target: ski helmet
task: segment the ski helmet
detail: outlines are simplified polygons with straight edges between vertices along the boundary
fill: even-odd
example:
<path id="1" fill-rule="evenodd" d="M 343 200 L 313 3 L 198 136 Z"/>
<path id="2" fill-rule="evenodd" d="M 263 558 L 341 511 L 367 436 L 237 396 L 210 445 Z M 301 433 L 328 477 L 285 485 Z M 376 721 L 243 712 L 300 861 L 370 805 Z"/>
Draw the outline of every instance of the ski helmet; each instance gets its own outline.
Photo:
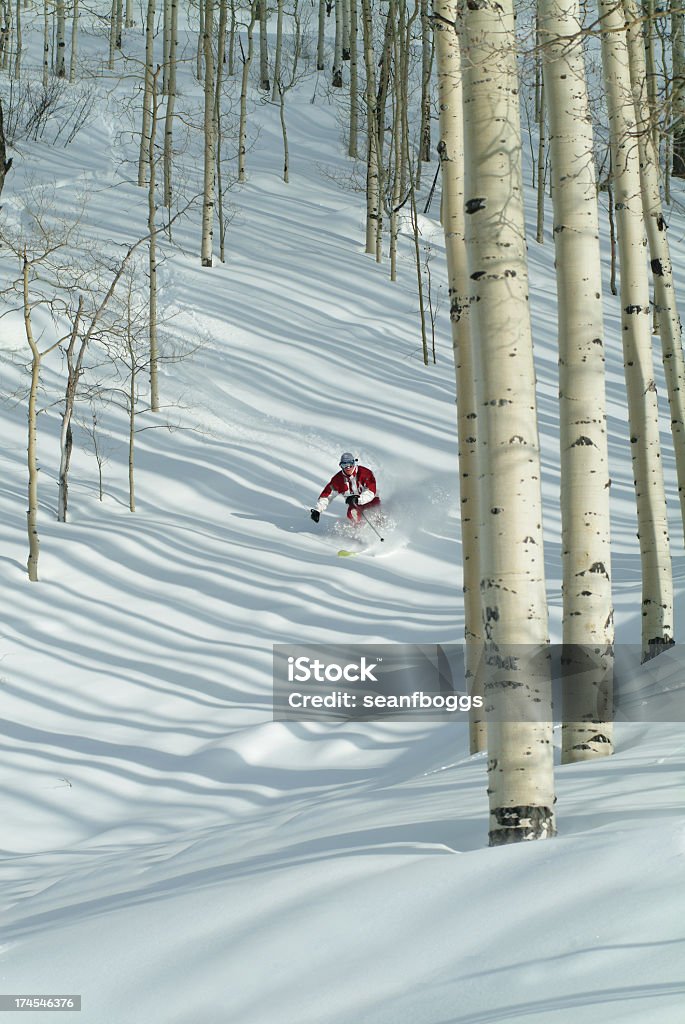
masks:
<path id="1" fill-rule="evenodd" d="M 353 467 L 358 461 L 351 452 L 345 452 L 341 455 L 339 463 L 340 467 L 344 469 L 346 468 Z"/>

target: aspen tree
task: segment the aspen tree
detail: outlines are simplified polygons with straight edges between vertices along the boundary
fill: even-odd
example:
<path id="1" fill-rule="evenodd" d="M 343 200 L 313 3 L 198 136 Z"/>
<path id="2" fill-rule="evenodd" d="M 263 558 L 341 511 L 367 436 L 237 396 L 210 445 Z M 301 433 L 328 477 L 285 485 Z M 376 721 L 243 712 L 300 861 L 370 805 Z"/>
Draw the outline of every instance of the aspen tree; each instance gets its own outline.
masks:
<path id="1" fill-rule="evenodd" d="M 521 167 L 521 147 L 513 1 L 488 0 L 463 8 L 466 244 L 471 296 L 469 314 L 478 361 L 476 374 L 481 523 L 480 564 L 487 699 L 494 712 L 488 719 L 490 826 L 490 845 L 551 837 L 555 833 L 551 693 L 543 548 L 540 460 L 528 287 Z"/>
<path id="2" fill-rule="evenodd" d="M 537 119 L 538 133 L 537 175 L 537 206 L 536 241 L 541 245 L 544 240 L 545 176 L 545 153 L 546 131 L 545 102 L 545 95 L 544 84 L 541 82 L 537 95 L 539 101 L 537 105 L 538 113 Z"/>
<path id="3" fill-rule="evenodd" d="M 6 146 L 6 140 L 4 128 L 4 117 L 1 96 L 0 98 L 0 197 L 3 190 L 6 176 L 12 166 L 13 158 L 7 159 Z"/>
<path id="4" fill-rule="evenodd" d="M 88 341 L 83 337 L 76 352 L 76 343 L 79 337 L 80 322 L 83 306 L 83 297 L 80 295 L 69 341 L 64 353 L 67 367 L 67 380 L 60 432 L 60 463 L 58 473 L 58 503 L 57 520 L 66 523 L 68 506 L 68 477 L 73 444 L 73 434 L 71 425 L 79 380 L 82 372 L 83 361 Z"/>
<path id="5" fill-rule="evenodd" d="M 326 7 L 326 0 L 319 0 L 318 15 L 317 50 L 317 64 L 316 62 L 317 71 L 323 71 L 325 68 L 325 29 Z"/>
<path id="6" fill-rule="evenodd" d="M 17 0 L 16 4 L 15 27 L 15 49 L 14 78 L 19 80 L 21 72 L 22 40 L 21 0 Z M 46 25 L 48 16 L 47 9 L 47 0 L 44 0 L 44 17 Z"/>
<path id="7" fill-rule="evenodd" d="M 348 155 L 353 158 L 358 158 L 358 50 L 357 46 L 358 26 L 358 15 L 357 0 L 350 0 L 350 114 Z"/>
<path id="8" fill-rule="evenodd" d="M 335 26 L 334 49 L 334 55 L 331 84 L 335 88 L 342 88 L 343 84 L 343 34 L 342 30 L 343 26 L 342 18 L 343 0 L 334 0 Z"/>
<path id="9" fill-rule="evenodd" d="M 140 345 L 140 325 L 142 311 L 134 301 L 135 267 L 127 276 L 125 303 L 117 325 L 117 330 L 109 333 L 107 349 L 111 359 L 119 368 L 124 367 L 126 372 L 120 386 L 113 389 L 114 394 L 122 399 L 128 422 L 127 439 L 128 499 L 128 507 L 131 514 L 136 512 L 135 463 L 138 406 L 140 397 L 139 379 L 149 365 L 147 347 Z M 95 417 L 92 429 L 88 431 L 95 445 L 97 435 Z"/>
<path id="10" fill-rule="evenodd" d="M 226 224 L 223 207 L 222 158 L 222 101 L 223 69 L 225 61 L 226 28 L 228 15 L 227 0 L 220 0 L 219 28 L 218 39 L 214 108 L 216 148 L 216 189 L 220 255 L 221 263 L 225 262 L 225 246 Z"/>
<path id="11" fill-rule="evenodd" d="M 121 51 L 122 46 L 123 24 L 123 0 L 116 0 L 116 13 L 115 36 L 115 47 Z"/>
<path id="12" fill-rule="evenodd" d="M 28 399 L 28 441 L 27 445 L 28 497 L 27 524 L 29 548 L 27 567 L 28 577 L 31 582 L 38 582 L 38 567 L 40 544 L 38 532 L 38 475 L 37 452 L 37 405 L 40 380 L 40 371 L 42 359 L 57 347 L 63 339 L 59 339 L 42 352 L 39 348 L 33 333 L 29 284 L 30 262 L 24 249 L 22 272 L 23 302 L 23 314 L 26 338 L 31 352 L 31 381 Z"/>
<path id="13" fill-rule="evenodd" d="M 65 9 L 64 0 L 56 0 L 56 46 L 57 50 L 55 64 L 55 73 L 58 78 L 66 78 L 66 32 Z"/>
<path id="14" fill-rule="evenodd" d="M 648 77 L 640 29 L 639 13 L 634 0 L 624 0 L 627 28 L 631 82 L 637 120 L 636 127 L 638 146 L 642 205 L 648 240 L 656 308 L 663 353 L 663 362 L 668 396 L 682 520 L 685 529 L 685 363 L 683 356 L 680 318 L 678 314 L 666 220 L 663 214 L 660 191 L 658 157 L 651 128 L 652 115 L 647 94 Z"/>
<path id="15" fill-rule="evenodd" d="M 390 81 L 390 72 L 393 42 L 397 17 L 397 0 L 389 0 L 388 11 L 385 24 L 383 47 L 381 58 L 377 95 L 375 101 L 375 121 L 377 138 L 375 163 L 377 176 L 378 197 L 378 214 L 376 222 L 376 243 L 375 248 L 376 262 L 380 263 L 382 259 L 383 219 L 385 188 L 385 171 L 384 156 L 386 105 Z"/>
<path id="16" fill-rule="evenodd" d="M 77 60 L 78 46 L 79 1 L 80 0 L 73 0 L 72 13 L 71 51 L 70 55 L 69 78 L 70 83 L 73 83 L 75 79 L 75 72 Z"/>
<path id="17" fill-rule="evenodd" d="M 50 54 L 50 37 L 49 10 L 47 0 L 45 0 L 43 8 L 43 52 L 42 75 L 42 81 L 44 89 L 47 89 L 49 76 Z"/>
<path id="18" fill-rule="evenodd" d="M 115 48 L 116 18 L 117 0 L 112 0 L 111 4 L 110 13 L 109 38 L 108 70 L 113 70 L 114 66 Z"/>
<path id="19" fill-rule="evenodd" d="M 634 137 L 635 115 L 622 7 L 611 0 L 600 0 L 599 8 L 602 38 L 603 71 L 609 121 L 620 268 L 620 292 L 622 331 L 632 463 L 636 495 L 638 526 L 642 571 L 642 660 L 655 656 L 673 643 L 673 590 L 667 514 L 660 446 L 658 408 L 652 358 L 649 285 L 647 273 L 640 185 L 639 159 Z"/>
<path id="20" fill-rule="evenodd" d="M 400 169 L 400 190 L 402 195 L 406 194 L 409 181 L 409 189 L 415 202 L 415 190 L 411 191 L 415 182 L 417 189 L 420 182 L 420 138 L 419 142 L 419 156 L 415 181 L 410 169 L 411 164 L 409 126 L 409 62 L 412 49 L 412 31 L 414 22 L 418 18 L 420 10 L 419 5 L 415 3 L 409 19 L 400 19 L 400 32 L 404 34 L 404 44 L 401 49 L 399 70 L 402 94 L 402 108 L 404 112 L 402 120 L 402 150 L 404 157 Z M 406 11 L 406 0 L 401 0 L 404 5 Z M 418 221 L 415 228 L 418 234 Z"/>
<path id="21" fill-rule="evenodd" d="M 147 223 L 149 239 L 148 252 L 149 298 L 148 312 L 149 324 L 149 363 L 150 385 L 150 407 L 152 412 L 159 412 L 159 393 L 158 374 L 159 352 L 157 324 L 157 238 L 158 228 L 156 224 L 156 163 L 155 148 L 158 117 L 158 83 L 160 71 L 159 65 L 152 76 L 151 91 L 151 116 L 148 159 L 149 171 L 148 200 L 148 218 Z M 207 0 L 209 5 L 213 0 Z"/>
<path id="22" fill-rule="evenodd" d="M 662 90 L 662 109 L 665 113 L 663 126 L 661 133 L 663 140 L 663 158 L 661 163 L 664 199 L 665 203 L 670 206 L 672 200 L 671 193 L 671 183 L 673 134 L 669 127 L 672 115 L 672 102 L 673 84 L 672 77 L 664 73 L 664 80 Z M 671 53 L 670 36 L 666 28 L 660 27 L 659 34 L 661 46 L 661 68 L 665 69 Z M 670 26 L 670 22 L 666 18 L 665 23 Z"/>
<path id="23" fill-rule="evenodd" d="M 126 0 L 126 9 L 125 22 L 126 28 L 130 28 L 134 27 L 133 8 L 133 0 Z"/>
<path id="24" fill-rule="evenodd" d="M 479 550 L 478 476 L 476 370 L 469 320 L 469 289 L 465 242 L 464 187 L 464 128 L 463 124 L 461 56 L 456 23 L 459 0 L 434 0 L 434 26 L 440 125 L 439 154 L 443 199 L 443 222 L 448 278 L 451 330 L 456 380 L 462 562 L 464 604 L 465 676 L 470 693 L 475 695 L 482 647 L 482 627 L 480 593 Z M 470 723 L 470 751 L 474 753 L 486 750 L 486 723 L 474 713 Z"/>
<path id="25" fill-rule="evenodd" d="M 541 245 L 544 241 L 544 225 L 546 162 L 546 153 L 545 149 L 546 137 L 545 97 L 543 76 L 540 31 L 540 5 L 538 5 L 538 12 L 536 18 L 536 35 L 534 95 L 535 99 L 534 116 L 538 131 L 538 143 L 537 164 L 534 168 L 533 177 L 537 177 L 537 210 L 536 241 Z"/>
<path id="26" fill-rule="evenodd" d="M 12 12 L 10 0 L 6 0 L 3 6 L 2 21 L 0 25 L 0 67 L 5 71 L 8 66 L 8 59 L 11 42 L 11 22 Z"/>
<path id="27" fill-rule="evenodd" d="M 612 753 L 612 730 L 605 708 L 612 668 L 613 622 L 611 570 L 608 450 L 606 427 L 605 368 L 601 282 L 602 274 L 591 118 L 583 53 L 580 0 L 541 0 L 539 8 L 539 38 L 543 60 L 543 87 L 548 109 L 552 183 L 558 327 L 561 509 L 562 516 L 564 719 L 562 734 L 562 761 L 586 760 Z"/>
<path id="28" fill-rule="evenodd" d="M 366 253 L 377 254 L 378 248 L 379 222 L 381 218 L 378 141 L 378 132 L 376 98 L 375 58 L 373 46 L 373 28 L 371 0 L 361 0 L 362 8 L 364 51 L 366 79 L 367 149 L 366 204 L 367 208 L 366 223 Z"/>
<path id="29" fill-rule="evenodd" d="M 79 382 L 83 369 L 84 357 L 96 332 L 100 328 L 104 313 L 133 254 L 145 239 L 140 239 L 129 247 L 115 272 L 103 297 L 89 315 L 84 312 L 84 298 L 80 295 L 73 319 L 68 345 L 65 350 L 67 377 L 60 433 L 60 463 L 58 475 L 58 521 L 66 522 L 68 507 L 68 478 L 73 441 L 71 425 L 76 401 Z"/>
<path id="30" fill-rule="evenodd" d="M 164 185 L 164 204 L 170 211 L 172 200 L 172 169 L 173 135 L 176 96 L 177 90 L 177 58 L 178 24 L 178 0 L 171 0 L 170 19 L 170 35 L 169 64 L 167 84 L 167 102 L 165 114 L 163 171 Z"/>
<path id="31" fill-rule="evenodd" d="M 383 47 L 380 62 L 378 89 L 376 105 L 376 118 L 378 138 L 378 154 L 379 172 L 383 170 L 385 131 L 385 118 L 386 102 L 389 86 L 393 36 L 395 31 L 397 12 L 397 0 L 389 0 L 388 9 L 385 25 Z M 381 181 L 381 195 L 384 189 Z"/>
<path id="32" fill-rule="evenodd" d="M 135 496 L 135 480 L 134 476 L 135 460 L 135 428 L 137 393 L 137 377 L 138 369 L 134 342 L 130 318 L 126 327 L 126 344 L 130 365 L 130 371 L 128 399 L 128 416 L 129 420 L 128 441 L 128 476 L 129 498 L 129 511 L 133 513 L 136 511 Z"/>
<path id="33" fill-rule="evenodd" d="M 403 144 L 403 94 L 400 69 L 401 65 L 400 48 L 404 25 L 404 1 L 399 0 L 399 25 L 393 39 L 393 61 L 394 71 L 391 90 L 392 112 L 391 155 L 392 164 L 389 230 L 390 279 L 393 283 L 397 278 L 397 248 L 399 228 L 399 217 L 401 189 L 401 168 L 404 157 Z"/>
<path id="34" fill-rule="evenodd" d="M 153 68 L 154 40 L 155 0 L 148 0 L 146 16 L 146 37 L 144 81 L 142 124 L 138 172 L 138 186 L 144 187 L 147 180 L 149 169 L 150 137 L 150 129 L 152 114 L 152 90 Z"/>
<path id="35" fill-rule="evenodd" d="M 342 14 L 342 62 L 350 61 L 350 0 L 341 0 Z"/>
<path id="36" fill-rule="evenodd" d="M 430 162 L 431 156 L 431 95 L 430 91 L 433 56 L 432 36 L 430 31 L 429 0 L 420 0 L 421 33 L 422 43 L 422 70 L 420 144 L 418 171 L 420 172 L 420 162 Z"/>
<path id="37" fill-rule="evenodd" d="M 203 267 L 211 267 L 213 263 L 213 234 L 215 193 L 216 151 L 215 84 L 215 76 L 213 46 L 214 14 L 214 0 L 205 0 L 204 33 L 204 166 L 201 253 L 201 263 Z"/>
<path id="38" fill-rule="evenodd" d="M 279 111 L 284 155 L 283 178 L 285 183 L 289 183 L 289 151 L 285 113 L 285 101 L 287 93 L 292 89 L 298 80 L 298 66 L 301 44 L 301 18 L 296 2 L 293 16 L 295 27 L 293 43 L 293 56 L 291 68 L 287 80 L 283 80 L 282 73 L 277 82 L 279 99 Z"/>
<path id="39" fill-rule="evenodd" d="M 205 6 L 204 5 L 204 0 L 198 0 L 199 14 L 199 25 L 197 42 L 196 63 L 196 75 L 198 82 L 202 81 L 203 75 L 204 17 Z"/>
<path id="40" fill-rule="evenodd" d="M 230 5 L 231 16 L 229 34 L 227 66 L 227 74 L 232 77 L 235 72 L 235 43 L 236 25 L 237 21 L 236 16 L 236 0 L 231 0 Z"/>
<path id="41" fill-rule="evenodd" d="M 685 11 L 681 0 L 670 0 L 669 5 L 671 20 L 672 56 L 672 93 L 671 97 L 673 130 L 672 153 L 672 176 L 677 177 L 685 177 Z"/>
<path id="42" fill-rule="evenodd" d="M 273 76 L 274 80 L 271 100 L 276 103 L 279 93 L 279 85 L 281 73 L 282 46 L 283 40 L 283 0 L 277 0 L 277 29 Z"/>
<path id="43" fill-rule="evenodd" d="M 258 0 L 259 6 L 259 32 L 260 54 L 260 83 L 259 87 L 262 91 L 269 92 L 270 86 L 268 59 L 267 14 L 268 16 L 267 4 L 267 0 Z"/>
<path id="44" fill-rule="evenodd" d="M 172 0 L 163 0 L 163 47 L 162 70 L 162 91 L 163 95 L 168 95 L 169 80 L 171 42 L 171 24 L 172 20 L 171 7 Z"/>
<path id="45" fill-rule="evenodd" d="M 649 129 L 652 135 L 652 143 L 654 150 L 659 151 L 660 135 L 658 100 L 658 77 L 655 53 L 655 22 L 656 14 L 654 0 L 643 0 L 644 6 L 644 52 L 645 78 L 644 82 L 649 113 Z M 632 28 L 636 28 L 637 23 L 633 23 Z M 636 16 L 639 16 L 635 7 Z"/>
<path id="46" fill-rule="evenodd" d="M 248 45 L 247 54 L 243 54 L 243 68 L 241 82 L 239 132 L 238 169 L 238 181 L 243 183 L 246 179 L 246 172 L 245 168 L 247 144 L 247 102 L 249 75 L 250 66 L 253 58 L 253 33 L 257 15 L 256 8 L 257 0 L 252 0 L 250 8 L 250 19 L 247 30 L 247 37 Z"/>
<path id="47" fill-rule="evenodd" d="M 420 236 L 414 179 L 412 172 L 409 148 L 408 113 L 408 107 L 405 101 L 402 107 L 403 127 L 401 138 L 404 149 L 404 165 L 408 168 L 409 178 L 409 200 L 410 216 L 414 246 L 415 264 L 417 276 L 417 290 L 418 296 L 423 362 L 427 366 L 429 362 L 428 346 L 426 326 L 426 308 L 424 294 L 420 247 Z"/>

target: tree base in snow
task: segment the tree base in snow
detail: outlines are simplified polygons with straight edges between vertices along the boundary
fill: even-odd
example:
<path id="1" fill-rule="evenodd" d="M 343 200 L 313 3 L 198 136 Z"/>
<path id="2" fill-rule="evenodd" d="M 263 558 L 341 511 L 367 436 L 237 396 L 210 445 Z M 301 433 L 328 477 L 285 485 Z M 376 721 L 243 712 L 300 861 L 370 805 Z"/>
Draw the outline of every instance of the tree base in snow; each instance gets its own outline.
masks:
<path id="1" fill-rule="evenodd" d="M 556 835 L 553 812 L 551 808 L 543 806 L 515 806 L 496 809 L 493 813 L 497 826 L 489 831 L 489 846 L 492 847 L 525 841 L 551 838 Z"/>

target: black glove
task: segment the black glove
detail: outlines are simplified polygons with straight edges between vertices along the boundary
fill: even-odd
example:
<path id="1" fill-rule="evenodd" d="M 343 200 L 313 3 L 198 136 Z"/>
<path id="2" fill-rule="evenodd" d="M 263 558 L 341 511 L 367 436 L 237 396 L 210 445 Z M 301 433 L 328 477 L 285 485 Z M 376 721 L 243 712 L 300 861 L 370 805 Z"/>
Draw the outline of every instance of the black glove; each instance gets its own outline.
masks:
<path id="1" fill-rule="evenodd" d="M 311 519 L 316 523 L 318 523 L 320 518 L 320 514 L 319 510 L 315 509 L 311 509 L 310 511 Z"/>
<path id="2" fill-rule="evenodd" d="M 359 501 L 359 496 L 356 494 L 351 494 L 345 497 L 345 501 L 348 506 L 357 506 Z"/>

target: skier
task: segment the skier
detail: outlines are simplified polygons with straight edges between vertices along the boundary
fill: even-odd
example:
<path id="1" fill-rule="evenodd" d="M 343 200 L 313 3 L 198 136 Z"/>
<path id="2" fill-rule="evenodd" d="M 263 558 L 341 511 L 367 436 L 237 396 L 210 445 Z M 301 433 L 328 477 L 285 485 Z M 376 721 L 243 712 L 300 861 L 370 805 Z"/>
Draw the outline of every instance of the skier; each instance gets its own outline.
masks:
<path id="1" fill-rule="evenodd" d="M 370 509 L 380 505 L 380 498 L 376 495 L 377 487 L 375 478 L 371 470 L 358 464 L 358 460 L 350 452 L 344 452 L 339 460 L 340 472 L 336 473 L 322 491 L 314 508 L 310 510 L 311 517 L 315 524 L 319 522 L 321 512 L 325 511 L 332 497 L 337 493 L 343 495 L 348 508 L 347 517 L 356 524 L 362 521 L 362 509 Z"/>

